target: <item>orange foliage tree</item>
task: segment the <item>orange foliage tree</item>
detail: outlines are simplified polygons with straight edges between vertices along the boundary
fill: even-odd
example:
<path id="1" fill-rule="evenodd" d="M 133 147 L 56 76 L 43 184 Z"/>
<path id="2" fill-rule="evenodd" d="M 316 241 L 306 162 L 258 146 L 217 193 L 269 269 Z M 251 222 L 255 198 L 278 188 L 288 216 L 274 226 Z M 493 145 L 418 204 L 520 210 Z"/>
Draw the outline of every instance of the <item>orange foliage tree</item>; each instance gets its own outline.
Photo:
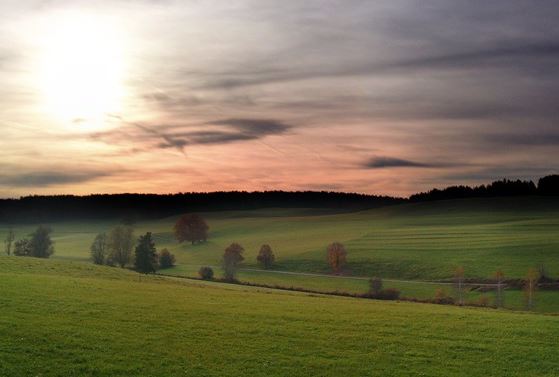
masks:
<path id="1" fill-rule="evenodd" d="M 200 215 L 196 214 L 185 214 L 179 218 L 174 227 L 175 238 L 181 243 L 185 241 L 189 241 L 193 244 L 197 242 L 207 241 L 208 235 L 209 227 L 204 219 Z"/>
<path id="2" fill-rule="evenodd" d="M 342 244 L 338 242 L 334 242 L 327 247 L 327 261 L 335 273 L 339 273 L 342 269 L 346 262 L 347 252 L 345 248 Z"/>

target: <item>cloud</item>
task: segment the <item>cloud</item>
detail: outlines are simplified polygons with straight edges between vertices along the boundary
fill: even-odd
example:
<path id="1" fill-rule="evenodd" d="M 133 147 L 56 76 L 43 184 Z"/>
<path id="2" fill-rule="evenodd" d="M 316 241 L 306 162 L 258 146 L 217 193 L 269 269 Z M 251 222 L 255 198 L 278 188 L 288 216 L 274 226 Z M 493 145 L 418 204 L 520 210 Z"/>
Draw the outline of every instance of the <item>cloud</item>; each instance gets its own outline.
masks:
<path id="1" fill-rule="evenodd" d="M 290 70 L 259 73 L 248 75 L 241 71 L 236 73 L 234 71 L 224 74 L 222 78 L 208 80 L 201 88 L 218 89 L 227 89 L 266 84 L 291 82 L 303 80 L 337 78 L 344 77 L 394 74 L 411 73 L 421 70 L 445 70 L 454 69 L 458 70 L 488 68 L 518 68 L 531 69 L 537 73 L 537 67 L 542 65 L 542 59 L 552 59 L 551 63 L 556 64 L 559 57 L 559 43 L 551 42 L 516 44 L 501 42 L 499 46 L 455 52 L 447 52 L 440 54 L 427 55 L 417 58 L 396 60 L 380 63 L 345 65 L 341 67 L 321 68 L 310 70 Z"/>
<path id="2" fill-rule="evenodd" d="M 442 163 L 440 162 L 422 162 L 405 159 L 383 156 L 375 156 L 365 162 L 362 166 L 369 169 L 399 168 L 447 168 L 454 167 L 473 166 L 470 164 L 463 164 L 447 162 Z"/>
<path id="3" fill-rule="evenodd" d="M 200 145 L 224 144 L 241 141 L 257 140 L 272 135 L 279 135 L 285 133 L 293 127 L 278 120 L 268 119 L 236 118 L 220 119 L 201 124 L 183 125 L 149 125 L 133 122 L 125 122 L 121 117 L 115 117 L 125 124 L 118 129 L 110 131 L 94 133 L 88 136 L 94 140 L 100 140 L 110 143 L 120 143 L 124 142 L 149 143 L 156 139 L 160 139 L 160 141 L 150 146 L 163 149 L 174 148 L 184 153 L 185 146 Z"/>
<path id="4" fill-rule="evenodd" d="M 95 171 L 73 172 L 40 171 L 31 171 L 22 173 L 4 175 L 0 176 L 0 186 L 17 187 L 25 188 L 30 187 L 35 188 L 53 186 L 88 182 L 99 178 L 108 176 L 113 174 L 107 172 Z"/>

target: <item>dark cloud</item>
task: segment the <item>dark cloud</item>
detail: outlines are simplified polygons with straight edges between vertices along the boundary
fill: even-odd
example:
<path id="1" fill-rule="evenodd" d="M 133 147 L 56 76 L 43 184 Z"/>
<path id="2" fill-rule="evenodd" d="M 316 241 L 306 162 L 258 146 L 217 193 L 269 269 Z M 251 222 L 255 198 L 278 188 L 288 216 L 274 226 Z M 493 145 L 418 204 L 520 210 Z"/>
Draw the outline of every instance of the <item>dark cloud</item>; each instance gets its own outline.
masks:
<path id="1" fill-rule="evenodd" d="M 383 156 L 375 156 L 366 161 L 362 166 L 369 169 L 399 168 L 445 168 L 456 167 L 471 166 L 470 164 L 466 164 L 447 162 L 422 162 L 405 159 Z"/>
<path id="2" fill-rule="evenodd" d="M 96 171 L 72 172 L 40 171 L 31 172 L 15 173 L 0 176 L 0 186 L 15 187 L 43 187 L 54 186 L 88 182 L 103 177 L 111 175 L 112 173 Z"/>
<path id="3" fill-rule="evenodd" d="M 233 129 L 242 134 L 254 137 L 260 137 L 275 134 L 280 134 L 285 132 L 292 127 L 279 121 L 270 119 L 225 119 L 211 122 L 209 124 L 228 126 Z"/>
<path id="4" fill-rule="evenodd" d="M 260 119 L 240 118 L 222 119 L 201 124 L 171 126 L 167 125 L 156 126 L 124 121 L 122 118 L 117 118 L 127 125 L 112 131 L 92 133 L 89 137 L 95 140 L 99 140 L 111 143 L 133 142 L 142 143 L 148 143 L 154 139 L 161 139 L 154 146 L 161 149 L 175 148 L 182 152 L 186 146 L 195 145 L 223 144 L 240 141 L 257 140 L 272 135 L 281 135 L 293 127 L 278 120 L 268 119 Z"/>
<path id="5" fill-rule="evenodd" d="M 425 163 L 403 159 L 398 158 L 386 157 L 374 157 L 364 163 L 364 167 L 372 169 L 391 168 L 401 167 L 420 168 L 428 168 L 437 167 L 441 165 Z"/>

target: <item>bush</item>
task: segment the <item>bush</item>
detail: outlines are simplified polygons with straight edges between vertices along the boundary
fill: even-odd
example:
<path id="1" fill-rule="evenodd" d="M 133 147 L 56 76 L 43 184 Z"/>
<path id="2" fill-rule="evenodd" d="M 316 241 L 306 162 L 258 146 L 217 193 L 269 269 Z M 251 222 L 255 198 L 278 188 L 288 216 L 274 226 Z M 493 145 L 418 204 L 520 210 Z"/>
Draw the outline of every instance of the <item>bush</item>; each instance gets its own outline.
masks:
<path id="1" fill-rule="evenodd" d="M 435 297 L 432 301 L 433 303 L 440 304 L 454 304 L 455 301 L 453 297 L 449 296 L 447 292 L 444 289 L 438 288 L 435 293 Z"/>
<path id="2" fill-rule="evenodd" d="M 29 256 L 31 253 L 31 248 L 30 241 L 27 239 L 21 239 L 17 241 L 16 241 L 14 245 L 14 249 L 13 254 L 17 256 Z"/>
<path id="3" fill-rule="evenodd" d="M 198 273 L 201 279 L 206 280 L 213 280 L 214 276 L 214 272 L 212 268 L 210 267 L 204 266 L 199 269 Z"/>
<path id="4" fill-rule="evenodd" d="M 400 292 L 398 289 L 392 288 L 386 288 L 388 289 L 383 289 L 381 290 L 377 293 L 373 295 L 375 299 L 386 300 L 398 300 L 400 296 Z"/>
<path id="5" fill-rule="evenodd" d="M 168 249 L 164 248 L 165 249 L 162 249 L 159 255 L 159 267 L 163 269 L 173 267 L 175 263 L 175 256 L 171 253 L 170 253 Z"/>
<path id="6" fill-rule="evenodd" d="M 484 307 L 488 307 L 490 303 L 490 300 L 488 296 L 483 295 L 481 296 L 480 296 L 476 303 L 476 305 Z"/>

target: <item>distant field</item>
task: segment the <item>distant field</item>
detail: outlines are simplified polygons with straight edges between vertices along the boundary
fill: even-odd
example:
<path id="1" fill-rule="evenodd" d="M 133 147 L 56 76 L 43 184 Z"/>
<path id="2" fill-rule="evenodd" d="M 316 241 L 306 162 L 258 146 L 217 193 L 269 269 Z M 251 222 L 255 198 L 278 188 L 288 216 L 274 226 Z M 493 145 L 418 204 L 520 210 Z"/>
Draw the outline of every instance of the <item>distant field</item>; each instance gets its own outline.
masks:
<path id="1" fill-rule="evenodd" d="M 348 267 L 345 274 L 351 276 L 380 276 L 386 279 L 423 280 L 449 279 L 455 266 L 464 266 L 467 277 L 480 278 L 490 277 L 497 269 L 502 269 L 508 277 L 523 278 L 528 268 L 544 264 L 550 276 L 559 277 L 559 200 L 555 198 L 516 198 L 472 199 L 400 205 L 353 213 L 336 213 L 325 210 L 297 209 L 270 209 L 251 211 L 233 211 L 204 214 L 211 228 L 209 242 L 199 245 L 179 244 L 173 239 L 172 230 L 176 217 L 135 224 L 137 234 L 147 231 L 154 232 L 158 248 L 167 247 L 177 256 L 178 266 L 164 273 L 183 275 L 194 275 L 200 265 L 219 265 L 223 250 L 230 242 L 239 242 L 246 248 L 244 268 L 257 268 L 255 257 L 261 244 L 269 242 L 277 256 L 276 270 L 318 273 L 330 273 L 324 257 L 326 245 L 333 241 L 342 241 L 348 249 Z M 52 224 L 56 245 L 56 258 L 86 261 L 89 256 L 89 246 L 96 233 L 107 230 L 117 222 L 73 222 Z M 259 283 L 306 287 L 312 289 L 362 292 L 366 287 L 366 281 L 361 280 L 283 275 L 254 271 L 241 271 L 239 278 Z M 386 283 L 399 288 L 405 296 L 432 297 L 437 286 L 418 283 Z M 559 300 L 555 299 L 556 292 L 540 292 L 540 307 L 559 312 Z M 510 306 L 517 308 L 522 307 L 520 292 L 510 292 Z M 33 226 L 16 227 L 19 236 L 29 233 Z M 475 301 L 479 295 L 472 294 L 470 298 Z M 5 227 L 0 229 L 0 237 L 4 234 Z"/>
<path id="2" fill-rule="evenodd" d="M 80 375 L 111 376 L 239 376 L 462 376 L 466 370 L 469 376 L 558 376 L 559 355 L 556 350 L 559 333 L 559 317 L 494 310 L 331 297 L 160 277 L 144 277 L 138 282 L 138 274 L 124 270 L 74 262 L 1 256 L 0 261 L 0 372 L 7 376 L 57 376 Z"/>

